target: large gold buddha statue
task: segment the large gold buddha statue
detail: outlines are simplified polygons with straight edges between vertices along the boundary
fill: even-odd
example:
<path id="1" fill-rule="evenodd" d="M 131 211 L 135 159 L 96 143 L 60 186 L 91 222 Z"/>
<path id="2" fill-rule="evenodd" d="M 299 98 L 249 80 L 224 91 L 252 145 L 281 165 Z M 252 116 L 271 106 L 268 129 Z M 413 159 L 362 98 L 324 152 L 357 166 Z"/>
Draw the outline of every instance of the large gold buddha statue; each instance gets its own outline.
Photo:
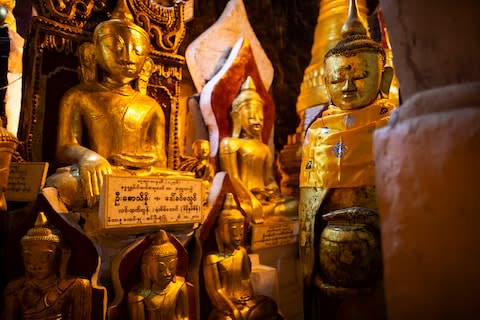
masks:
<path id="1" fill-rule="evenodd" d="M 142 260 L 142 283 L 129 292 L 128 297 L 128 312 L 131 320 L 173 320 L 188 319 L 189 309 L 187 289 L 187 285 L 184 278 L 176 275 L 177 263 L 177 250 L 173 244 L 169 241 L 168 235 L 164 230 L 160 230 L 153 241 L 152 245 L 143 253 Z"/>
<path id="2" fill-rule="evenodd" d="M 60 190 L 60 197 L 71 204 L 75 199 L 68 199 L 80 191 L 89 206 L 93 206 L 97 201 L 105 174 L 138 175 L 161 174 L 166 166 L 165 137 L 165 118 L 162 108 L 154 99 L 134 88 L 145 63 L 149 58 L 150 42 L 147 32 L 133 22 L 133 18 L 124 0 L 119 0 L 110 20 L 100 23 L 95 29 L 93 37 L 94 50 L 88 51 L 82 61 L 94 61 L 94 65 L 83 65 L 82 72 L 86 78 L 84 82 L 72 88 L 65 94 L 60 103 L 57 154 L 59 160 L 73 166 L 59 170 L 60 177 L 51 178 L 48 184 L 55 186 Z M 101 70 L 98 79 L 93 78 L 97 63 Z M 80 184 L 75 184 L 69 176 L 73 176 Z M 88 52 L 93 52 L 94 57 L 88 56 Z"/>
<path id="3" fill-rule="evenodd" d="M 239 93 L 232 103 L 231 117 L 233 124 L 232 137 L 224 138 L 220 144 L 220 165 L 222 170 L 228 172 L 234 187 L 241 200 L 242 208 L 252 217 L 254 222 L 262 222 L 264 218 L 276 215 L 297 216 L 298 202 L 292 198 L 286 198 L 281 195 L 273 173 L 273 157 L 269 147 L 261 139 L 263 127 L 263 109 L 264 103 L 261 97 L 257 92 L 252 78 L 248 77 L 242 85 Z"/>
<path id="4" fill-rule="evenodd" d="M 70 252 L 69 250 L 60 246 L 60 238 L 46 227 L 47 220 L 43 213 L 39 213 L 35 224 L 21 240 L 22 248 L 22 254 L 25 270 L 25 276 L 10 282 L 5 290 L 5 301 L 2 319 L 16 320 L 25 319 L 37 320 L 50 319 L 73 319 L 82 320 L 91 318 L 92 300 L 91 286 L 89 280 L 78 278 L 69 278 L 66 274 L 66 267 Z"/>
<path id="5" fill-rule="evenodd" d="M 203 269 L 206 289 L 214 309 L 210 314 L 209 319 L 232 319 L 236 320 L 259 319 L 277 319 L 277 305 L 271 298 L 254 294 L 250 280 L 251 264 L 246 250 L 242 245 L 244 237 L 244 226 L 245 220 L 242 214 L 236 207 L 233 196 L 230 192 L 226 197 L 224 207 L 219 216 L 215 230 L 218 252 L 209 253 L 203 260 Z"/>
<path id="6" fill-rule="evenodd" d="M 373 140 L 373 131 L 387 123 L 391 111 L 395 106 L 387 97 L 393 74 L 392 67 L 385 67 L 386 57 L 383 48 L 369 37 L 363 23 L 359 20 L 355 1 L 350 1 L 349 17 L 342 28 L 342 38 L 337 45 L 326 53 L 324 61 L 325 67 L 325 84 L 331 103 L 318 119 L 310 126 L 305 139 L 300 178 L 301 196 L 299 213 L 301 230 L 300 245 L 304 268 L 304 274 L 307 278 L 311 274 L 313 262 L 313 238 L 315 215 L 320 211 L 319 215 L 335 210 L 351 207 L 364 207 L 376 210 L 374 179 Z"/>

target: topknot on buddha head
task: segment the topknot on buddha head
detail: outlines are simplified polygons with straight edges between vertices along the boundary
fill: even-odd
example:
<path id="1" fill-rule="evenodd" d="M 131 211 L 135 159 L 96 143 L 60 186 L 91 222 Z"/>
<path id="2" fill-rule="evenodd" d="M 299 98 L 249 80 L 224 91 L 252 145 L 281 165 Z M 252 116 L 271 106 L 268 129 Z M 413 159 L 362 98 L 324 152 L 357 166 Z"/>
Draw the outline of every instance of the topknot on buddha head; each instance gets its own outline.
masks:
<path id="1" fill-rule="evenodd" d="M 52 230 L 45 226 L 47 222 L 47 218 L 45 216 L 43 212 L 40 212 L 36 220 L 35 224 L 33 228 L 29 229 L 26 235 L 22 237 L 21 242 L 22 246 L 27 246 L 34 243 L 43 243 L 49 245 L 58 246 L 60 239 L 57 235 L 52 232 Z"/>
<path id="2" fill-rule="evenodd" d="M 133 16 L 125 0 L 119 0 L 114 10 L 110 19 L 105 21 L 101 23 L 95 28 L 93 38 L 95 44 L 97 44 L 103 37 L 117 33 L 119 29 L 126 28 L 137 32 L 143 37 L 145 41 L 149 43 L 150 39 L 148 33 L 142 28 L 139 25 L 135 24 Z"/>
<path id="3" fill-rule="evenodd" d="M 347 19 L 342 27 L 341 31 L 342 39 L 332 48 L 325 54 L 324 60 L 327 60 L 330 56 L 337 55 L 351 56 L 356 54 L 359 52 L 370 52 L 379 54 L 382 58 L 383 64 L 384 65 L 386 61 L 385 51 L 381 45 L 369 37 L 367 30 L 359 16 L 355 0 L 351 0 Z"/>
<path id="4" fill-rule="evenodd" d="M 174 245 L 170 241 L 167 232 L 163 230 L 159 230 L 154 239 L 150 247 L 146 249 L 143 255 L 143 261 L 146 262 L 150 260 L 157 260 L 165 257 L 176 256 L 177 254 L 177 250 Z"/>
<path id="5" fill-rule="evenodd" d="M 258 93 L 255 85 L 252 78 L 249 75 L 241 86 L 239 93 L 232 102 L 232 112 L 238 112 L 247 102 L 254 101 L 264 104 L 264 101 Z"/>

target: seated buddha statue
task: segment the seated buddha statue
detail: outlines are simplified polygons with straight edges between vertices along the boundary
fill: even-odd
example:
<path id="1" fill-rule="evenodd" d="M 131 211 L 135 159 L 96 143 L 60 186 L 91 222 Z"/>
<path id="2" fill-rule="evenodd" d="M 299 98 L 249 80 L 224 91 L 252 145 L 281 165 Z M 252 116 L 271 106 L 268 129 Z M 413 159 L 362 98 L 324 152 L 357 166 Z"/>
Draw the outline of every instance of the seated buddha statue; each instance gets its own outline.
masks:
<path id="1" fill-rule="evenodd" d="M 210 314 L 209 319 L 232 319 L 236 320 L 259 319 L 277 319 L 278 310 L 275 301 L 268 297 L 254 294 L 250 278 L 251 270 L 251 264 L 246 250 L 243 245 L 245 219 L 236 206 L 233 196 L 230 192 L 226 197 L 223 209 L 218 218 L 215 231 L 218 252 L 213 252 L 206 255 L 203 261 L 203 269 L 206 291 L 214 308 Z"/>
<path id="2" fill-rule="evenodd" d="M 53 233 L 51 229 L 46 227 L 47 219 L 41 211 L 38 216 L 35 224 L 21 240 L 23 261 L 25 269 L 25 276 L 10 282 L 5 289 L 4 298 L 4 307 L 2 319 L 30 319 L 34 320 L 53 319 L 90 319 L 92 306 L 92 290 L 90 282 L 85 279 L 68 277 L 65 270 L 70 253 L 68 249 L 61 247 L 59 236 Z"/>
<path id="3" fill-rule="evenodd" d="M 231 115 L 233 126 L 232 136 L 222 139 L 219 150 L 221 170 L 226 171 L 229 175 L 236 192 L 241 200 L 241 205 L 248 215 L 252 217 L 254 222 L 262 222 L 264 218 L 274 216 L 297 216 L 298 203 L 295 199 L 283 197 L 280 193 L 279 188 L 273 173 L 273 157 L 269 147 L 262 141 L 261 136 L 263 128 L 263 109 L 264 103 L 261 97 L 257 92 L 255 85 L 251 77 L 247 77 L 238 94 L 233 101 Z"/>
<path id="4" fill-rule="evenodd" d="M 393 76 L 393 68 L 385 67 L 386 57 L 383 47 L 369 37 L 365 27 L 358 17 L 355 1 L 351 1 L 349 16 L 342 28 L 342 39 L 326 53 L 324 60 L 325 72 L 325 84 L 331 103 L 313 123 L 308 130 L 304 143 L 300 179 L 302 209 L 299 214 L 300 218 L 301 236 L 300 245 L 308 251 L 308 262 L 302 262 L 306 266 L 313 264 L 313 253 L 307 248 L 313 248 L 313 229 L 316 212 L 325 213 L 335 210 L 352 207 L 365 207 L 376 211 L 373 147 L 373 133 L 375 129 L 383 126 L 388 122 L 391 112 L 395 106 L 388 98 L 389 87 Z"/>
<path id="5" fill-rule="evenodd" d="M 68 90 L 61 100 L 60 104 L 57 151 L 59 161 L 72 166 L 58 170 L 56 176 L 51 177 L 46 185 L 58 187 L 60 196 L 68 206 L 75 202 L 77 195 L 82 194 L 90 208 L 96 204 L 105 174 L 132 175 L 147 175 L 168 173 L 166 166 L 165 137 L 165 117 L 161 106 L 152 98 L 146 95 L 144 90 L 137 90 L 135 84 L 140 76 L 145 63 L 149 60 L 150 40 L 147 32 L 133 22 L 133 17 L 124 0 L 119 0 L 111 18 L 101 23 L 95 28 L 93 36 L 93 49 L 85 52 L 95 55 L 83 57 L 82 61 L 93 61 L 93 66 L 82 66 L 82 72 L 87 79 L 82 83 Z M 94 78 L 97 65 L 99 69 L 98 79 Z M 151 63 L 145 64 L 151 67 Z"/>
<path id="6" fill-rule="evenodd" d="M 174 245 L 170 242 L 167 234 L 164 230 L 160 230 L 150 247 L 145 250 L 142 257 L 142 283 L 132 289 L 128 294 L 128 307 L 129 319 L 134 320 L 140 319 L 145 320 L 171 320 L 188 319 L 189 313 L 189 308 L 187 290 L 187 285 L 184 278 L 176 275 L 177 263 L 177 250 Z"/>
<path id="7" fill-rule="evenodd" d="M 192 147 L 192 156 L 181 156 L 181 162 L 178 169 L 181 170 L 193 172 L 195 175 L 195 177 L 203 180 L 207 182 L 207 186 L 212 182 L 214 175 L 215 171 L 213 166 L 210 162 L 210 145 L 208 140 L 198 139 L 193 142 Z"/>

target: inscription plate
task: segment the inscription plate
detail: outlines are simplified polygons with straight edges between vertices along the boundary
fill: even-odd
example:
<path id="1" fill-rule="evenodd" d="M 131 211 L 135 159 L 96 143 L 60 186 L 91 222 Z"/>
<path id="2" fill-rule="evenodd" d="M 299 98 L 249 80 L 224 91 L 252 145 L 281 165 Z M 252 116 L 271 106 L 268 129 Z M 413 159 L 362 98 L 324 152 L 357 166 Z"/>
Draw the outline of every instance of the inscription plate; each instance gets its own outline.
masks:
<path id="1" fill-rule="evenodd" d="M 156 226 L 172 224 L 187 224 L 200 222 L 202 215 L 202 181 L 198 179 L 188 178 L 132 177 L 122 177 L 107 175 L 100 199 L 100 220 L 106 229 L 111 228 L 126 228 L 134 226 Z"/>
<path id="2" fill-rule="evenodd" d="M 296 243 L 299 229 L 299 225 L 298 221 L 291 221 L 271 222 L 267 220 L 264 224 L 257 224 L 252 226 L 252 241 L 251 245 L 253 250 L 273 247 Z"/>
<path id="3" fill-rule="evenodd" d="M 15 201 L 24 202 L 35 201 L 39 192 L 45 183 L 48 167 L 48 162 L 21 162 L 19 163 L 11 163 L 9 171 L 7 189 L 5 194 L 7 201 Z"/>

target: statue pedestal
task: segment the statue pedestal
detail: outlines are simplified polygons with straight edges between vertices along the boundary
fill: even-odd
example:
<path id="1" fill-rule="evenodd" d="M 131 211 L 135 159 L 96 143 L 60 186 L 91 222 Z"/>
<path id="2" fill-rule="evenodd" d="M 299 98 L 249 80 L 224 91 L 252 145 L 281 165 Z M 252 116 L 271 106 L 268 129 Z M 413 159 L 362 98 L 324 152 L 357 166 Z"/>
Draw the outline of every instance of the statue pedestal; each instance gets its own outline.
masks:
<path id="1" fill-rule="evenodd" d="M 332 286 L 324 282 L 319 275 L 315 275 L 313 280 L 314 286 L 312 291 L 313 297 L 311 301 L 312 311 L 311 319 L 332 319 L 381 320 L 386 319 L 384 298 L 383 293 L 383 288 L 380 286 L 376 288 L 345 288 Z"/>

